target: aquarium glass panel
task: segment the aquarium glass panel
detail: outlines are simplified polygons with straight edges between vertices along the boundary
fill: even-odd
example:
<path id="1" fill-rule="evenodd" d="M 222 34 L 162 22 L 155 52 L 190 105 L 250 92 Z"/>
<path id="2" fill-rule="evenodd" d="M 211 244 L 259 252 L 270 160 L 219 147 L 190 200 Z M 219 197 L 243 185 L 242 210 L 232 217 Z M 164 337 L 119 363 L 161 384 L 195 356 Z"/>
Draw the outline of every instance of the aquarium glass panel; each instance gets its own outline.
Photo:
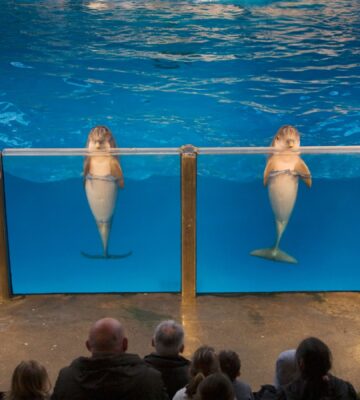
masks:
<path id="1" fill-rule="evenodd" d="M 49 293 L 143 292 L 178 292 L 180 288 L 180 213 L 179 156 L 124 156 L 121 160 L 125 183 L 124 189 L 118 189 L 112 180 L 84 181 L 82 174 L 84 158 L 79 156 L 3 156 L 11 283 L 14 294 Z M 104 258 L 104 248 L 101 237 L 107 242 L 108 254 Z M 165 175 L 170 168 L 173 175 Z"/>
<path id="2" fill-rule="evenodd" d="M 344 154 L 332 155 L 323 155 L 303 155 L 302 158 L 312 173 L 312 188 L 307 187 L 303 181 L 299 178 L 296 202 L 280 242 L 279 248 L 293 258 L 293 262 L 286 262 L 250 255 L 254 250 L 271 248 L 276 240 L 275 219 L 273 210 L 270 204 L 268 189 L 263 183 L 263 173 L 267 159 L 266 155 L 205 155 L 199 156 L 198 165 L 197 276 L 197 293 L 218 293 L 296 291 L 327 291 L 360 290 L 359 248 L 360 234 L 360 210 L 358 205 L 360 196 L 360 154 Z M 289 189 L 289 185 L 279 186 L 280 196 L 286 196 Z M 270 252 L 256 252 L 263 255 L 268 256 Z"/>

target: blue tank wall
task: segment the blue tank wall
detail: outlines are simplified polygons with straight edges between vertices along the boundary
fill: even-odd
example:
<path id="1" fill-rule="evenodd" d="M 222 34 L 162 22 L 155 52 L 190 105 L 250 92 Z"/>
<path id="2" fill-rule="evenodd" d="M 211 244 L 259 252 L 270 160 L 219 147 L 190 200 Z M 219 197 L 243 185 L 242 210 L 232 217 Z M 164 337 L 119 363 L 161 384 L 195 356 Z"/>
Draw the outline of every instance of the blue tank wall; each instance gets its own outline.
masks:
<path id="1" fill-rule="evenodd" d="M 121 259 L 90 259 L 80 254 L 84 252 L 94 255 L 102 255 L 101 241 L 85 195 L 82 178 L 62 181 L 37 183 L 18 178 L 6 173 L 5 178 L 7 218 L 12 287 L 14 294 L 45 293 L 145 292 L 180 292 L 180 204 L 179 177 L 155 177 L 138 181 L 125 178 L 125 189 L 119 192 L 109 242 L 109 251 L 110 255 L 132 254 Z M 5 170 L 12 162 L 13 158 L 7 158 L 5 162 Z M 32 161 L 24 159 L 24 164 Z M 65 162 L 58 157 L 58 162 Z"/>

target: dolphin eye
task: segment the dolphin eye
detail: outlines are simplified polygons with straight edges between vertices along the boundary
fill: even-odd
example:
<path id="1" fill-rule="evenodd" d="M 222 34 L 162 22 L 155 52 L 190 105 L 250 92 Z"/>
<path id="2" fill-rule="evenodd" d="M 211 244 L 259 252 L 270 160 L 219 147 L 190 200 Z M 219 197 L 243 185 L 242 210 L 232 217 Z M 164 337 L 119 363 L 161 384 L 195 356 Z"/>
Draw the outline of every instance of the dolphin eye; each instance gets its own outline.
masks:
<path id="1" fill-rule="evenodd" d="M 280 137 L 278 136 L 276 136 L 276 140 L 279 141 L 280 139 Z"/>

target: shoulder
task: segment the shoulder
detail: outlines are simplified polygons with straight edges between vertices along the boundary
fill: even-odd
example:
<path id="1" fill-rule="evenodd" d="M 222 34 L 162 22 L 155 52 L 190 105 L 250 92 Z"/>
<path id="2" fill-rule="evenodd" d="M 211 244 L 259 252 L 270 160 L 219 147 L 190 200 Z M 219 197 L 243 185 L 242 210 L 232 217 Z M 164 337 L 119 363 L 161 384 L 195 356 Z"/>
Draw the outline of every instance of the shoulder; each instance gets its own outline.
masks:
<path id="1" fill-rule="evenodd" d="M 172 368 L 187 367 L 190 365 L 190 361 L 180 355 L 170 356 L 161 356 L 155 353 L 152 353 L 145 356 L 144 359 L 145 362 L 154 366 L 166 368 Z"/>
<path id="2" fill-rule="evenodd" d="M 85 357 L 79 357 L 75 359 L 68 365 L 60 369 L 59 376 L 60 374 L 62 375 L 67 373 L 70 371 L 75 370 L 81 368 L 82 365 L 86 363 L 89 358 Z"/>
<path id="3" fill-rule="evenodd" d="M 154 383 L 158 381 L 162 381 L 161 374 L 157 369 L 153 368 L 152 364 L 147 357 L 141 359 L 138 355 L 132 354 L 126 354 L 124 358 L 127 364 L 128 368 L 133 368 L 134 373 L 140 377 L 145 381 Z"/>
<path id="4" fill-rule="evenodd" d="M 250 394 L 252 394 L 252 391 L 250 385 L 245 382 L 244 382 L 241 380 L 237 379 L 233 382 L 233 386 L 236 393 L 237 397 L 242 399 L 244 398 L 249 399 Z"/>
<path id="5" fill-rule="evenodd" d="M 237 379 L 233 382 L 234 386 L 245 389 L 249 389 L 250 391 L 250 385 L 243 381 L 239 379 Z"/>
<path id="6" fill-rule="evenodd" d="M 173 398 L 173 400 L 183 400 L 187 399 L 186 391 L 186 387 L 183 388 L 177 391 Z"/>
<path id="7" fill-rule="evenodd" d="M 278 391 L 278 399 L 295 400 L 301 398 L 301 393 L 303 392 L 304 388 L 304 381 L 299 377 L 290 383 L 286 385 L 281 387 Z"/>
<path id="8" fill-rule="evenodd" d="M 334 391 L 337 396 L 341 396 L 340 399 L 345 399 L 356 400 L 357 398 L 356 392 L 352 384 L 351 383 L 341 379 L 332 375 L 329 375 L 329 384 L 330 386 Z"/>
<path id="9" fill-rule="evenodd" d="M 190 365 L 190 360 L 180 355 L 178 355 L 177 358 L 185 364 L 188 365 Z"/>
<path id="10" fill-rule="evenodd" d="M 65 367 L 61 368 L 59 372 L 55 382 L 54 389 L 55 393 L 59 388 L 62 388 L 70 382 L 72 382 L 81 370 L 81 361 L 79 358 L 72 361 L 71 364 Z"/>
<path id="11" fill-rule="evenodd" d="M 152 363 L 156 362 L 155 363 L 160 360 L 161 360 L 161 357 L 159 356 L 155 353 L 151 353 L 149 354 L 145 356 L 144 356 L 143 360 L 147 363 Z"/>
<path id="12" fill-rule="evenodd" d="M 258 392 L 254 393 L 254 399 L 257 400 L 274 400 L 280 398 L 279 395 L 279 393 L 275 387 L 275 386 L 268 384 L 266 385 L 262 385 L 260 390 Z"/>

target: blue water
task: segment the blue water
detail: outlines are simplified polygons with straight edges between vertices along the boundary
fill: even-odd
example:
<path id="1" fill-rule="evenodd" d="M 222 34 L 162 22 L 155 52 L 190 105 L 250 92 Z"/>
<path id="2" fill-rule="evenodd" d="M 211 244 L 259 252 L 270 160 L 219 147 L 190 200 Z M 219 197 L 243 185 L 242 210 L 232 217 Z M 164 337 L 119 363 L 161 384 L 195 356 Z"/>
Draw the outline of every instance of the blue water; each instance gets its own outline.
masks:
<path id="1" fill-rule="evenodd" d="M 262 179 L 256 179 L 246 182 L 231 182 L 221 179 L 200 177 L 198 183 L 198 254 L 197 289 L 199 293 L 228 292 L 324 291 L 360 290 L 359 282 L 360 274 L 358 261 L 359 249 L 360 210 L 358 206 L 360 195 L 360 178 L 340 179 L 326 179 L 313 175 L 313 186 L 309 189 L 300 181 L 297 200 L 291 217 L 279 247 L 297 259 L 297 264 L 275 262 L 251 256 L 250 252 L 256 249 L 272 247 L 275 241 L 275 225 L 267 191 L 263 186 Z M 303 157 L 310 170 L 319 163 L 326 162 L 334 169 L 343 169 L 346 164 L 356 169 L 360 168 L 360 159 L 357 155 L 351 157 L 351 163 L 344 162 L 348 156 L 317 156 Z M 207 166 L 209 172 L 226 156 L 217 156 L 218 160 L 211 161 L 204 156 L 199 158 L 199 163 Z M 230 165 L 239 164 L 238 155 L 227 160 Z M 246 166 L 248 156 L 242 156 L 240 161 Z M 249 156 L 256 158 L 260 167 L 262 161 L 260 156 Z"/>
<path id="2" fill-rule="evenodd" d="M 180 176 L 178 167 L 173 176 L 159 176 L 141 180 L 125 179 L 125 189 L 119 192 L 109 244 L 110 255 L 131 254 L 121 259 L 90 259 L 83 256 L 83 252 L 94 255 L 102 255 L 101 242 L 93 216 L 90 212 L 81 177 L 54 182 L 36 183 L 5 173 L 6 200 L 12 289 L 15 294 L 38 293 L 147 292 L 177 292 L 181 290 L 180 225 Z M 197 250 L 197 293 L 218 293 L 339 290 L 359 290 L 359 266 L 358 262 L 360 211 L 357 203 L 360 196 L 360 178 L 327 179 L 314 175 L 311 189 L 300 183 L 297 201 L 280 247 L 298 260 L 298 264 L 288 264 L 269 261 L 251 256 L 251 250 L 272 246 L 275 240 L 275 227 L 266 189 L 259 177 L 243 182 L 212 178 L 213 172 L 221 163 L 224 169 L 231 165 L 254 163 L 262 169 L 265 156 L 200 156 L 198 162 L 210 175 L 198 177 Z M 309 168 L 326 161 L 334 169 L 344 169 L 344 164 L 360 169 L 360 156 L 351 155 L 351 162 L 344 163 L 348 155 L 303 157 Z M 73 164 L 82 167 L 82 157 L 56 157 L 57 162 L 62 165 Z M 132 156 L 123 156 L 122 161 L 125 176 L 133 170 Z M 39 161 L 36 157 L 21 157 L 23 165 L 35 169 Z M 11 164 L 20 159 L 13 157 L 4 157 L 5 171 L 11 170 Z M 160 167 L 167 159 L 152 156 L 152 162 Z M 140 157 L 145 166 L 149 157 Z"/>
<path id="3" fill-rule="evenodd" d="M 199 146 L 267 146 L 279 126 L 292 123 L 301 131 L 302 145 L 360 145 L 360 45 L 359 0 L 313 1 L 228 0 L 220 1 L 130 1 L 0 0 L 0 148 L 43 147 L 84 147 L 89 129 L 98 124 L 107 124 L 113 132 L 119 147 L 176 147 L 189 143 Z M 11 272 L 14 293 L 180 291 L 179 157 L 122 157 L 126 185 L 119 196 L 110 239 L 110 253 L 132 252 L 132 256 L 119 260 L 88 260 L 80 252 L 101 253 L 100 239 L 84 193 L 82 181 L 82 159 L 78 157 L 6 157 L 4 161 Z M 297 266 L 269 262 L 249 256 L 250 250 L 271 245 L 274 239 L 273 216 L 261 178 L 266 160 L 264 156 L 200 157 L 198 164 L 198 292 L 241 292 L 303 290 L 358 290 L 357 245 L 359 218 L 356 199 L 359 188 L 360 166 L 356 156 L 307 158 L 315 182 L 311 190 L 301 185 L 297 202 L 281 246 L 300 261 Z"/>
<path id="4" fill-rule="evenodd" d="M 279 125 L 292 123 L 302 132 L 302 145 L 339 145 L 360 144 L 359 98 L 360 92 L 359 44 L 360 40 L 359 0 L 312 0 L 290 1 L 250 0 L 202 1 L 198 0 L 176 1 L 65 1 L 12 1 L 0 0 L 0 147 L 84 147 L 89 129 L 98 124 L 106 124 L 114 131 L 119 147 L 176 147 L 188 143 L 198 146 L 267 146 Z M 65 176 L 77 177 L 77 170 L 51 171 L 38 171 L 37 180 L 61 179 Z M 19 168 L 13 174 L 29 179 L 29 175 Z M 170 160 L 166 170 L 167 175 L 174 165 Z M 158 174 L 151 167 L 146 175 Z M 224 172 L 222 179 L 233 178 Z"/>
<path id="5" fill-rule="evenodd" d="M 5 173 L 5 179 L 8 233 L 10 261 L 13 294 L 40 293 L 139 292 L 180 292 L 180 192 L 178 167 L 173 178 L 160 177 L 139 181 L 125 178 L 125 188 L 118 195 L 109 242 L 109 255 L 129 255 L 120 259 L 93 259 L 84 257 L 82 253 L 98 256 L 103 254 L 100 238 L 94 219 L 87 202 L 82 179 L 70 179 L 59 182 L 36 183 Z M 78 157 L 74 160 L 64 157 L 57 157 L 58 163 L 65 164 L 76 163 L 81 170 L 82 158 Z M 25 166 L 36 168 L 36 158 L 26 157 L 21 159 Z M 5 171 L 10 167 L 14 157 L 4 159 Z M 132 168 L 124 159 L 123 166 L 125 171 Z M 161 164 L 162 160 L 158 158 L 152 162 Z"/>

